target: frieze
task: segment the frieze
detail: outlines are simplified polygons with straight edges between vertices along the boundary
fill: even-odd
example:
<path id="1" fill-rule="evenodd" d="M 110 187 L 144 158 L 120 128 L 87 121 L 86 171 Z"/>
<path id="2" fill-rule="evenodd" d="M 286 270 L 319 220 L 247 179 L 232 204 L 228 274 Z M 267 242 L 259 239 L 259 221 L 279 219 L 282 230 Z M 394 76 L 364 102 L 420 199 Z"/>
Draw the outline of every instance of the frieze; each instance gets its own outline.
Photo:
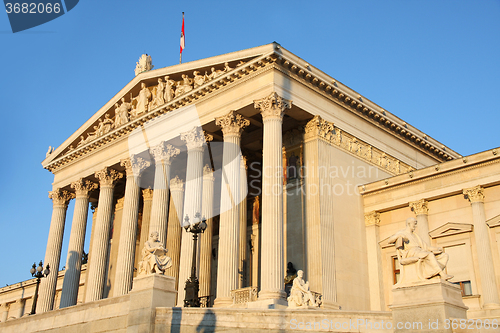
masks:
<path id="1" fill-rule="evenodd" d="M 340 148 L 370 163 L 378 166 L 394 175 L 407 173 L 415 169 L 408 165 L 361 140 L 337 127 L 331 122 L 327 121 L 316 115 L 306 124 L 304 134 L 304 142 L 317 138 L 329 144 Z"/>

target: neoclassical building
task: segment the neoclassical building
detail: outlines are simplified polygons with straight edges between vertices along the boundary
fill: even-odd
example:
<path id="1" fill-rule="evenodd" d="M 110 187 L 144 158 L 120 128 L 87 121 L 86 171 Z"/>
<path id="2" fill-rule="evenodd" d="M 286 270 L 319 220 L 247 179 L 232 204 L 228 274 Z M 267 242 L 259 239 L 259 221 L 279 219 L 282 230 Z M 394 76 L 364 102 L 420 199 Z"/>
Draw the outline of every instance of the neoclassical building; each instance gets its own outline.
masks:
<path id="1" fill-rule="evenodd" d="M 419 236 L 430 244 L 442 246 L 451 257 L 448 272 L 460 286 L 471 318 L 499 317 L 500 249 L 496 244 L 500 233 L 500 162 L 497 149 L 464 157 L 280 46 L 273 44 L 154 70 L 150 63 L 138 64 L 134 78 L 41 163 L 55 177 L 50 197 L 53 207 L 44 262 L 59 268 L 64 225 L 72 223 L 65 270 L 42 279 L 36 315 L 17 322 L 28 326 L 33 317 L 48 321 L 55 310 L 61 315 L 98 305 L 115 307 L 126 300 L 136 281 L 144 244 L 152 231 L 157 231 L 173 262 L 165 273 L 172 277 L 178 293 L 174 304 L 183 307 L 185 281 L 191 273 L 193 238 L 182 226 L 204 219 L 209 227 L 200 237 L 195 262 L 204 306 L 212 307 L 211 314 L 230 309 L 270 309 L 286 307 L 286 289 L 287 264 L 304 271 L 311 289 L 321 300 L 321 311 L 340 310 L 390 320 L 391 289 L 400 274 L 394 247 L 386 239 L 403 226 L 407 217 L 417 216 Z M 0 289 L 1 321 L 23 316 L 31 307 L 34 280 Z M 176 308 L 156 308 L 154 326 L 172 325 Z M 88 263 L 82 265 L 86 228 L 91 228 Z M 65 214 L 69 200 L 76 201 L 72 217 Z M 203 318 L 203 309 L 192 309 L 191 316 Z M 86 225 L 90 213 L 93 224 Z"/>

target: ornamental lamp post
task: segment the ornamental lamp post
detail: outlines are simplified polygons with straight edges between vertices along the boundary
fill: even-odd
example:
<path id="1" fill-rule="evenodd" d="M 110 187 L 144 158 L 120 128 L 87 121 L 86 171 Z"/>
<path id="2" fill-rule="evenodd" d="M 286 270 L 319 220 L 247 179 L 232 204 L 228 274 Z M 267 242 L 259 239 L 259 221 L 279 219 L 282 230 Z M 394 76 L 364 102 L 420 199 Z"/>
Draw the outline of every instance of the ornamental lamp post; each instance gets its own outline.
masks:
<path id="1" fill-rule="evenodd" d="M 195 213 L 194 224 L 191 224 L 187 215 L 184 220 L 183 226 L 187 232 L 193 233 L 193 249 L 192 266 L 190 279 L 186 280 L 185 287 L 186 294 L 184 302 L 184 307 L 200 307 L 199 288 L 199 282 L 196 276 L 196 252 L 197 246 L 198 234 L 203 233 L 207 227 L 206 220 L 204 216 L 203 219 L 200 219 L 200 213 Z"/>
<path id="2" fill-rule="evenodd" d="M 36 286 L 34 295 L 33 300 L 32 309 L 30 315 L 32 315 L 36 313 L 36 309 L 38 294 L 39 287 L 40 281 L 42 277 L 47 277 L 50 273 L 50 268 L 49 264 L 47 264 L 45 270 L 43 270 L 43 265 L 41 260 L 37 268 L 35 262 L 30 270 L 30 272 L 33 277 L 37 278 Z"/>

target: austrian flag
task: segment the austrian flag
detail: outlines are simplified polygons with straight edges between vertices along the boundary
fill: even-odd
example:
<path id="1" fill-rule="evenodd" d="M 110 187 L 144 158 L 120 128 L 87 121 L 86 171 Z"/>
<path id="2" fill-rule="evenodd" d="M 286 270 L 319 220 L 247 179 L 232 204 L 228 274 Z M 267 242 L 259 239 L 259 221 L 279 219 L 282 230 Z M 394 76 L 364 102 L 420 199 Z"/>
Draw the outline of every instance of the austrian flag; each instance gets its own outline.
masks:
<path id="1" fill-rule="evenodd" d="M 185 39 L 184 22 L 184 12 L 182 13 L 183 17 L 182 22 L 182 27 L 180 41 L 180 52 L 182 56 L 183 49 L 185 48 Z"/>

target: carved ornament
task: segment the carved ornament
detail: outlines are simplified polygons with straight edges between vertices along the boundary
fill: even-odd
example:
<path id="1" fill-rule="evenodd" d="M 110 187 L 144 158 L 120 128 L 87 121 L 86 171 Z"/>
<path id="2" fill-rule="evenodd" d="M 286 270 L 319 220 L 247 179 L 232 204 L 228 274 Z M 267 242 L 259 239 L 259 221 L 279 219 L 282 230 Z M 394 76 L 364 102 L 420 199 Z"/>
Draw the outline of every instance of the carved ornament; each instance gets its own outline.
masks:
<path id="1" fill-rule="evenodd" d="M 88 197 L 90 191 L 94 190 L 98 188 L 98 184 L 90 181 L 88 180 L 83 180 L 83 178 L 80 179 L 71 183 L 71 188 L 75 189 L 76 195 L 76 197 Z"/>
<path id="2" fill-rule="evenodd" d="M 172 158 L 176 156 L 180 153 L 180 150 L 170 144 L 166 144 L 164 141 L 159 144 L 158 145 L 151 148 L 150 147 L 150 152 L 153 157 L 154 158 L 156 163 L 160 163 L 162 162 L 166 164 L 170 165 L 172 161 Z"/>
<path id="3" fill-rule="evenodd" d="M 479 185 L 474 187 L 465 189 L 463 190 L 464 198 L 469 200 L 471 204 L 472 203 L 479 202 L 484 202 L 484 188 Z"/>
<path id="4" fill-rule="evenodd" d="M 150 200 L 152 200 L 154 191 L 150 188 L 147 188 L 142 190 L 143 197 L 145 201 Z"/>
<path id="5" fill-rule="evenodd" d="M 54 206 L 64 206 L 66 207 L 68 203 L 71 199 L 75 198 L 75 194 L 65 190 L 57 189 L 49 192 L 49 198 L 52 199 Z"/>
<path id="6" fill-rule="evenodd" d="M 145 160 L 144 159 L 133 154 L 129 158 L 123 159 L 120 161 L 120 165 L 125 167 L 127 176 L 132 176 L 139 177 L 144 170 L 148 167 L 150 166 L 150 162 Z"/>
<path id="7" fill-rule="evenodd" d="M 365 213 L 365 226 L 373 226 L 371 225 L 379 226 L 380 224 L 380 213 L 379 213 L 375 211 L 371 211 L 373 212 Z"/>
<path id="8" fill-rule="evenodd" d="M 417 201 L 411 202 L 409 202 L 409 206 L 411 209 L 416 215 L 416 216 L 421 215 L 428 215 L 428 202 L 424 199 L 422 199 Z"/>
<path id="9" fill-rule="evenodd" d="M 101 187 L 105 186 L 106 187 L 113 187 L 118 179 L 120 179 L 123 177 L 123 173 L 117 171 L 108 167 L 105 167 L 105 168 L 99 171 L 95 172 L 95 177 L 99 179 L 100 185 Z"/>
<path id="10" fill-rule="evenodd" d="M 184 187 L 184 181 L 177 176 L 174 177 L 174 178 L 170 180 L 170 190 L 173 191 L 183 191 Z"/>
<path id="11" fill-rule="evenodd" d="M 205 134 L 201 127 L 196 126 L 191 130 L 180 134 L 180 136 L 181 140 L 185 141 L 187 146 L 188 150 L 200 148 L 203 148 L 203 146 L 207 141 L 211 141 L 214 137 L 208 134 Z"/>
<path id="12" fill-rule="evenodd" d="M 250 125 L 250 121 L 244 118 L 239 114 L 233 110 L 223 116 L 215 118 L 215 124 L 222 128 L 223 135 L 233 135 L 240 136 L 243 129 Z"/>
<path id="13" fill-rule="evenodd" d="M 260 111 L 264 120 L 269 118 L 278 118 L 282 120 L 284 113 L 286 109 L 290 109 L 292 105 L 292 101 L 284 99 L 274 92 L 268 96 L 262 99 L 256 100 L 254 102 L 254 107 Z"/>

